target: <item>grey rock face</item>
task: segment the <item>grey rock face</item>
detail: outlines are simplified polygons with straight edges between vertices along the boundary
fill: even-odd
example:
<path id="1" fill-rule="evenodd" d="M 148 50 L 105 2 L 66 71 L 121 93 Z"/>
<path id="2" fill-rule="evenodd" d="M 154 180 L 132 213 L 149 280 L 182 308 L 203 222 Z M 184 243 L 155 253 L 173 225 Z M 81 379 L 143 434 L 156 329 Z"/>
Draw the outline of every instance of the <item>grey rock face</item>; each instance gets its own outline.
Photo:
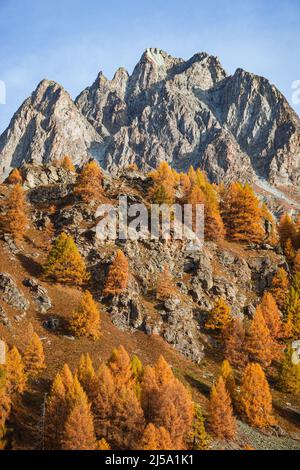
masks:
<path id="1" fill-rule="evenodd" d="M 178 298 L 165 301 L 164 307 L 166 311 L 161 313 L 165 319 L 163 337 L 179 351 L 184 355 L 196 363 L 200 363 L 204 356 L 204 346 L 200 341 L 196 323 L 193 317 L 193 311 L 188 305 L 182 304 Z"/>
<path id="2" fill-rule="evenodd" d="M 119 69 L 112 82 L 100 74 L 94 84 L 83 92 L 76 100 L 77 106 L 97 131 L 104 125 L 111 135 L 103 164 L 110 170 L 135 162 L 142 169 L 153 167 L 165 159 L 178 169 L 186 169 L 191 165 L 205 169 L 212 181 L 229 181 L 234 179 L 251 180 L 255 172 L 275 183 L 298 183 L 300 176 L 299 158 L 300 121 L 280 92 L 265 79 L 238 69 L 233 76 L 227 76 L 218 59 L 203 53 L 194 55 L 189 61 L 174 58 L 159 49 L 147 49 L 130 77 L 124 69 Z"/>
<path id="3" fill-rule="evenodd" d="M 54 166 L 50 165 L 41 167 L 34 165 L 26 164 L 22 166 L 22 174 L 24 182 L 23 186 L 26 189 L 32 189 L 41 186 L 60 184 L 70 184 L 75 183 L 76 179 L 76 174 L 67 171 L 62 168 L 58 168 Z"/>
<path id="4" fill-rule="evenodd" d="M 43 80 L 33 93 L 22 105 L 13 117 L 9 127 L 0 138 L 0 175 L 3 180 L 12 167 L 19 167 L 25 162 L 31 162 L 43 164 L 61 159 L 65 155 L 72 156 L 74 163 L 79 165 L 93 157 L 101 161 L 103 153 L 103 137 L 95 130 L 78 110 L 68 93 L 59 85 L 55 82 Z"/>
<path id="5" fill-rule="evenodd" d="M 29 303 L 27 299 L 26 299 L 18 288 L 15 282 L 9 274 L 5 273 L 0 273 L 0 298 L 12 307 L 22 311 L 26 311 L 29 307 Z"/>
<path id="6" fill-rule="evenodd" d="M 78 97 L 75 105 L 66 91 L 54 82 L 44 80 L 20 108 L 13 118 L 9 127 L 0 138 L 0 174 L 6 175 L 11 167 L 19 167 L 25 160 L 46 163 L 59 159 L 66 154 L 71 155 L 75 163 L 80 165 L 93 156 L 104 168 L 114 171 L 135 162 L 141 170 L 150 170 L 164 159 L 177 169 L 185 170 L 191 165 L 204 169 L 212 181 L 252 180 L 256 174 L 276 184 L 300 184 L 300 120 L 281 93 L 265 79 L 239 69 L 231 76 L 227 76 L 218 59 L 205 53 L 196 54 L 189 60 L 174 58 L 159 49 L 147 49 L 131 75 L 121 67 L 110 82 L 101 72 L 92 86 L 85 89 Z"/>
<path id="7" fill-rule="evenodd" d="M 52 308 L 52 303 L 50 297 L 49 297 L 47 289 L 40 285 L 39 285 L 37 281 L 33 279 L 24 279 L 23 283 L 24 285 L 25 286 L 29 288 L 32 293 L 38 308 L 39 312 L 43 314 L 47 312 L 48 310 Z"/>

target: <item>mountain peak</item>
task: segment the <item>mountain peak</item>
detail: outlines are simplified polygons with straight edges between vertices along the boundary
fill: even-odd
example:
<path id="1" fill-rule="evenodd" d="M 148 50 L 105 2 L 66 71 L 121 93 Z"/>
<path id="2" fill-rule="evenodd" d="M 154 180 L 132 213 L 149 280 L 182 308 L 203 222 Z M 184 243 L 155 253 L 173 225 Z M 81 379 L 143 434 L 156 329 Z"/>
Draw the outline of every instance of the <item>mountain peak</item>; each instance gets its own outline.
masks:
<path id="1" fill-rule="evenodd" d="M 42 80 L 32 94 L 21 106 L 12 119 L 9 127 L 0 138 L 0 171 L 1 179 L 4 179 L 13 167 L 19 167 L 24 162 L 47 163 L 61 159 L 66 154 L 71 156 L 75 164 L 79 164 L 93 157 L 101 159 L 101 152 L 102 138 L 88 122 L 84 116 L 80 113 L 69 95 L 62 86 L 54 81 Z"/>

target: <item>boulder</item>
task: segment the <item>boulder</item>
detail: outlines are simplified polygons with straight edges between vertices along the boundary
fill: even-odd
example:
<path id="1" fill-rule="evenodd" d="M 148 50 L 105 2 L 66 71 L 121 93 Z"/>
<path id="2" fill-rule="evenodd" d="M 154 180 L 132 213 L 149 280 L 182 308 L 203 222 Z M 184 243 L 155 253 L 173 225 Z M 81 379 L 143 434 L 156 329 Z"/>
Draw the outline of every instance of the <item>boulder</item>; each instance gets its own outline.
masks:
<path id="1" fill-rule="evenodd" d="M 29 306 L 29 302 L 18 288 L 14 280 L 9 274 L 5 273 L 0 273 L 0 298 L 12 307 L 20 310 L 24 311 L 28 310 Z"/>
<path id="2" fill-rule="evenodd" d="M 52 303 L 50 297 L 49 297 L 47 289 L 38 284 L 36 280 L 32 279 L 24 279 L 23 281 L 23 285 L 29 288 L 31 292 L 38 307 L 40 313 L 44 314 L 45 313 L 50 309 L 52 308 Z"/>
<path id="3" fill-rule="evenodd" d="M 5 311 L 1 305 L 0 306 L 0 323 L 9 329 L 11 328 L 11 323 L 8 316 L 7 315 Z"/>

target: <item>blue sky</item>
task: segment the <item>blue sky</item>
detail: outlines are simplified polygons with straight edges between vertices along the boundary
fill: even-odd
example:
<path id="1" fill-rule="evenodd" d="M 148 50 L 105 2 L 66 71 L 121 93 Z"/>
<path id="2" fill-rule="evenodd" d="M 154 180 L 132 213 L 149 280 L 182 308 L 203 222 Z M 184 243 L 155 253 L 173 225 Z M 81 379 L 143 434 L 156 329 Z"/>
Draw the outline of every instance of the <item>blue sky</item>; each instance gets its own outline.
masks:
<path id="1" fill-rule="evenodd" d="M 173 55 L 187 59 L 195 53 L 204 51 L 218 56 L 228 72 L 233 73 L 238 66 L 266 77 L 282 91 L 290 102 L 292 98 L 292 82 L 300 79 L 300 26 L 300 0 L 155 0 L 84 0 L 53 0 L 49 1 L 27 0 L 0 0 L 0 80 L 5 81 L 7 93 L 6 105 L 0 105 L 0 131 L 4 130 L 13 114 L 26 97 L 33 91 L 40 80 L 46 78 L 58 81 L 75 97 L 84 88 L 92 83 L 101 69 L 110 79 L 118 67 L 123 65 L 130 73 L 146 47 L 158 47 Z M 294 105 L 295 109 L 300 113 L 300 105 Z"/>

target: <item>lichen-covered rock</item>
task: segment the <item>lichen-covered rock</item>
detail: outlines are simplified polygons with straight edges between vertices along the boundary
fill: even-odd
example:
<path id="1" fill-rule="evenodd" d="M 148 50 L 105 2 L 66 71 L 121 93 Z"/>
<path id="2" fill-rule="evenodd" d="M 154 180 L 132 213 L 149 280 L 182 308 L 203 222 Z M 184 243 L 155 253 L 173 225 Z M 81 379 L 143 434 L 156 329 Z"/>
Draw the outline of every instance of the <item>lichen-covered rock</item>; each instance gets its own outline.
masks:
<path id="1" fill-rule="evenodd" d="M 9 329 L 11 328 L 11 322 L 7 314 L 2 306 L 0 304 L 0 323 Z"/>
<path id="2" fill-rule="evenodd" d="M 18 288 L 14 280 L 9 274 L 5 273 L 0 273 L 0 298 L 12 307 L 22 311 L 26 311 L 29 307 L 29 302 Z"/>
<path id="3" fill-rule="evenodd" d="M 39 312 L 43 314 L 47 312 L 48 310 L 52 308 L 52 303 L 50 297 L 49 297 L 47 289 L 40 285 L 36 280 L 32 279 L 24 279 L 23 284 L 30 289 L 31 292 L 37 305 Z"/>
<path id="4" fill-rule="evenodd" d="M 200 363 L 204 355 L 203 351 L 204 347 L 200 341 L 199 334 L 196 322 L 194 319 L 193 311 L 191 307 L 180 302 L 180 300 L 175 298 L 176 299 L 169 299 L 164 302 L 164 306 L 165 312 L 161 312 L 164 319 L 164 328 L 163 337 L 179 351 L 184 355 L 196 363 Z"/>

